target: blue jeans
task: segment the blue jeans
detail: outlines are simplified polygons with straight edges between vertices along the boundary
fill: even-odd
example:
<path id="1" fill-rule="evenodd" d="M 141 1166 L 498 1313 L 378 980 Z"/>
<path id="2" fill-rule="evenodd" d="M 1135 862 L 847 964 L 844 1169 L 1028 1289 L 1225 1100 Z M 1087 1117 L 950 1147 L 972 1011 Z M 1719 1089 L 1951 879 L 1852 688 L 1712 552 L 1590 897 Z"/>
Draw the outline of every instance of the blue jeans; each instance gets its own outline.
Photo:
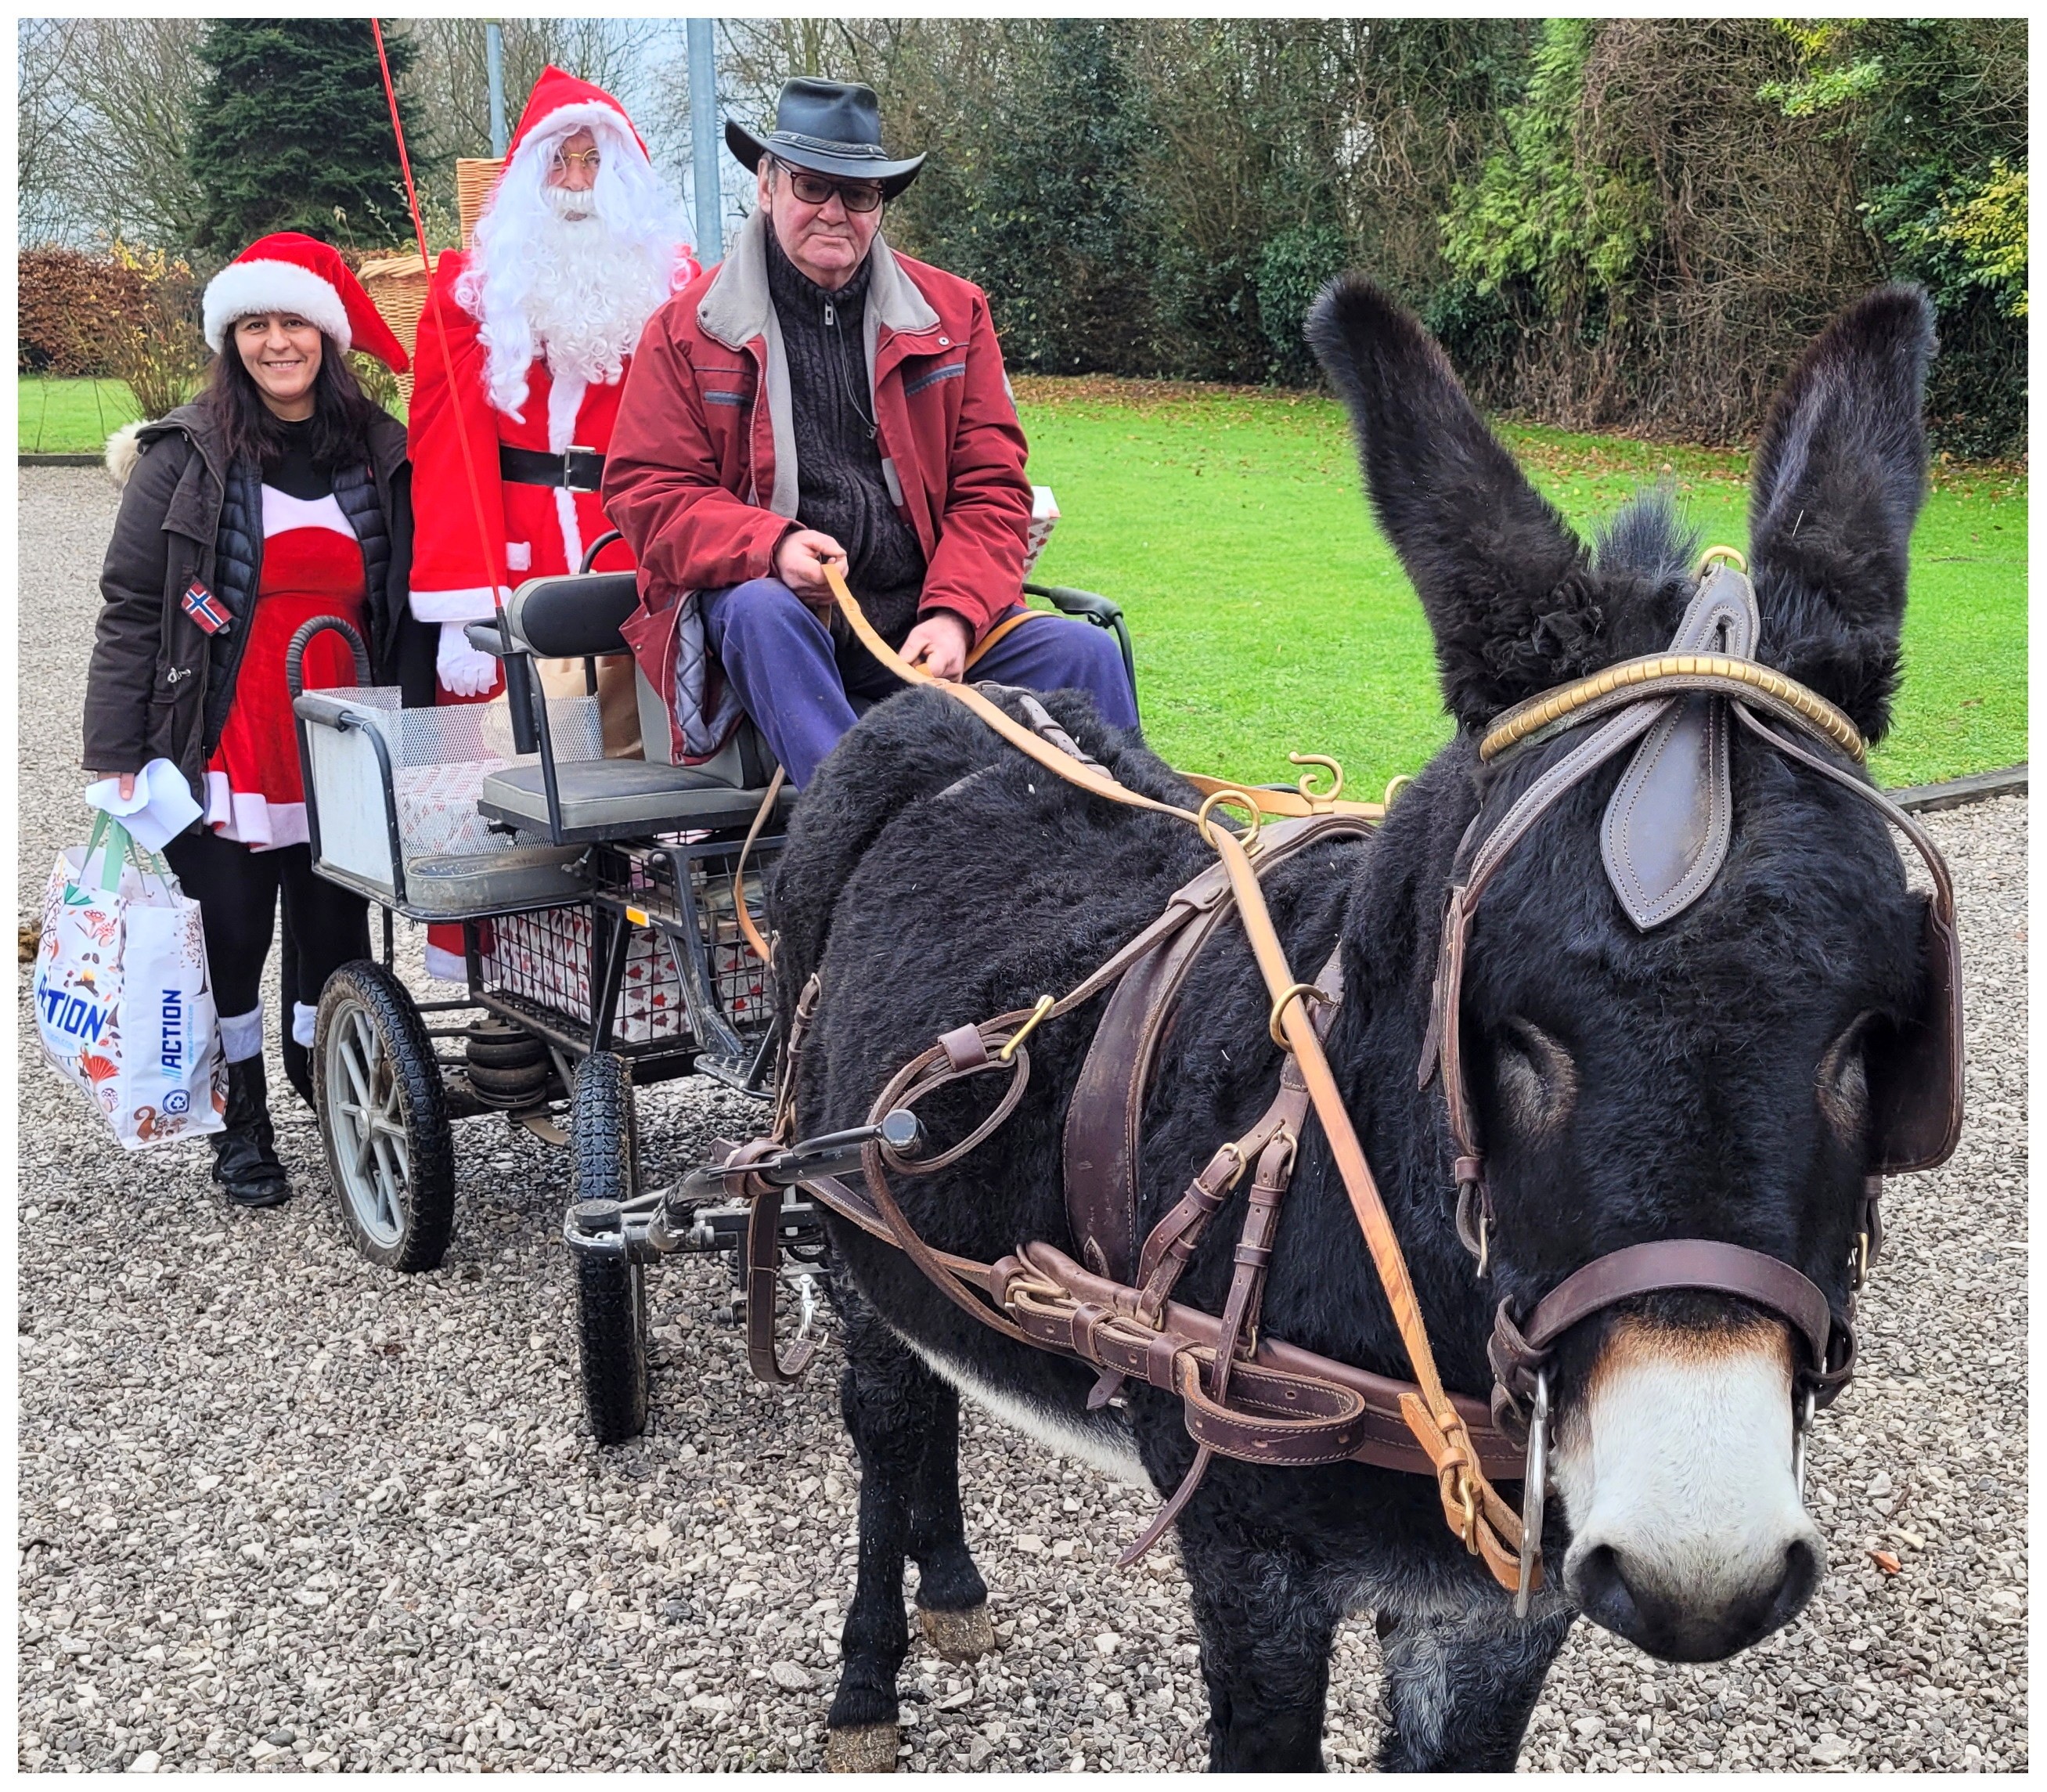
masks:
<path id="1" fill-rule="evenodd" d="M 880 687 L 849 691 L 826 624 L 781 581 L 764 578 L 698 594 L 710 643 L 745 709 L 798 790 L 807 785 L 823 760 L 865 709 L 899 684 L 892 674 Z M 1136 726 L 1136 700 L 1114 633 L 1077 619 L 1043 613 L 1008 633 L 969 668 L 969 678 L 1041 690 L 1078 689 L 1092 697 L 1104 721 L 1116 727 Z"/>

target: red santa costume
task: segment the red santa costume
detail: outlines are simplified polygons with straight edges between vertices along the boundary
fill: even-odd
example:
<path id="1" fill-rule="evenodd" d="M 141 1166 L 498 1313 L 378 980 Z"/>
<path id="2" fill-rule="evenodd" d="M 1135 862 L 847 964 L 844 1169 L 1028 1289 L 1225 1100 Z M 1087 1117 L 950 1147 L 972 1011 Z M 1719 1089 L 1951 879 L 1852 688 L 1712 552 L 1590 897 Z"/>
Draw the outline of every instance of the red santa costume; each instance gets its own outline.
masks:
<path id="1" fill-rule="evenodd" d="M 442 256 L 418 327 L 408 424 L 416 524 L 409 599 L 416 618 L 441 625 L 437 662 L 442 703 L 484 699 L 499 689 L 497 661 L 468 647 L 463 626 L 486 617 L 525 579 L 578 571 L 587 548 L 611 528 L 597 496 L 625 372 L 643 327 L 655 309 L 698 273 L 676 211 L 624 108 L 605 91 L 550 66 L 536 84 L 469 250 Z M 594 183 L 586 192 L 550 184 L 549 174 L 563 141 L 582 129 L 594 134 L 600 157 Z M 462 981 L 459 927 L 431 929 L 428 966 L 435 975 Z M 596 562 L 601 570 L 632 570 L 631 553 L 616 542 Z"/>

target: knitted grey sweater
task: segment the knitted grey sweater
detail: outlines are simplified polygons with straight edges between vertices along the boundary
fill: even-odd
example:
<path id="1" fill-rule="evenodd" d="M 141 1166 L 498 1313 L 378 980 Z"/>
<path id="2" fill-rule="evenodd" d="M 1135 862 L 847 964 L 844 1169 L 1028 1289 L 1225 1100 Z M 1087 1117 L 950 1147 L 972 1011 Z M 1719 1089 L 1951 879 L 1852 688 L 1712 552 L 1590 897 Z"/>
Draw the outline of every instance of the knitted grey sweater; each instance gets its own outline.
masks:
<path id="1" fill-rule="evenodd" d="M 771 231 L 767 233 L 768 283 L 781 328 L 790 373 L 798 486 L 797 521 L 836 537 L 849 555 L 848 582 L 880 634 L 898 645 L 914 625 L 927 566 L 918 537 L 889 500 L 875 433 L 865 344 L 864 316 L 872 265 L 865 261 L 848 284 L 834 292 L 815 284 L 790 262 Z M 851 683 L 866 683 L 855 672 L 880 671 L 864 650 L 849 641 L 840 644 L 839 658 Z"/>

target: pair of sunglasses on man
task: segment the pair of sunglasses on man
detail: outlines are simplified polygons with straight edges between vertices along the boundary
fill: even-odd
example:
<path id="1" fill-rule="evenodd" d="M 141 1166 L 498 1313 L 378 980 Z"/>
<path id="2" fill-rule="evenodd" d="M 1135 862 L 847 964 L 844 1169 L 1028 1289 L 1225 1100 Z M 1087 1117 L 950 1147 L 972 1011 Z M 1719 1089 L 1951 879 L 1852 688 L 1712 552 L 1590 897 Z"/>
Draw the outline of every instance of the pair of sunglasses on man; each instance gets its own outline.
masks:
<path id="1" fill-rule="evenodd" d="M 865 183 L 849 184 L 801 169 L 775 158 L 775 165 L 787 176 L 795 198 L 805 205 L 823 206 L 837 193 L 847 212 L 865 213 L 876 209 L 883 203 L 883 191 L 878 184 Z"/>

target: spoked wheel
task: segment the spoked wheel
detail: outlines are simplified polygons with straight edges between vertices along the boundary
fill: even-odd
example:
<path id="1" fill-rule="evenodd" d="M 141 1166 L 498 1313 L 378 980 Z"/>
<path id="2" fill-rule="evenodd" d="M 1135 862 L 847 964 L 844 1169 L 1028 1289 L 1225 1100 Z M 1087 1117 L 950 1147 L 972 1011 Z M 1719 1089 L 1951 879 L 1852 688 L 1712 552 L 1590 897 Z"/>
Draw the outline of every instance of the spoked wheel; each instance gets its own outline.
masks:
<path id="1" fill-rule="evenodd" d="M 403 1272 L 430 1270 L 440 1264 L 452 1230 L 455 1180 L 452 1142 L 441 1073 L 422 1020 L 404 985 L 381 966 L 366 959 L 345 965 L 329 978 L 319 1001 L 312 1062 L 319 1121 L 331 1181 L 340 1198 L 342 1217 L 361 1253 L 371 1260 Z"/>
<path id="2" fill-rule="evenodd" d="M 571 1099 L 570 1132 L 576 1182 L 575 1229 L 592 1238 L 617 1237 L 620 1248 L 575 1248 L 580 1364 L 586 1407 L 593 1434 L 602 1446 L 621 1445 L 644 1432 L 648 1407 L 647 1317 L 644 1267 L 624 1254 L 620 1206 L 637 1192 L 637 1136 L 633 1090 L 625 1061 L 615 1053 L 591 1053 L 578 1069 Z"/>

